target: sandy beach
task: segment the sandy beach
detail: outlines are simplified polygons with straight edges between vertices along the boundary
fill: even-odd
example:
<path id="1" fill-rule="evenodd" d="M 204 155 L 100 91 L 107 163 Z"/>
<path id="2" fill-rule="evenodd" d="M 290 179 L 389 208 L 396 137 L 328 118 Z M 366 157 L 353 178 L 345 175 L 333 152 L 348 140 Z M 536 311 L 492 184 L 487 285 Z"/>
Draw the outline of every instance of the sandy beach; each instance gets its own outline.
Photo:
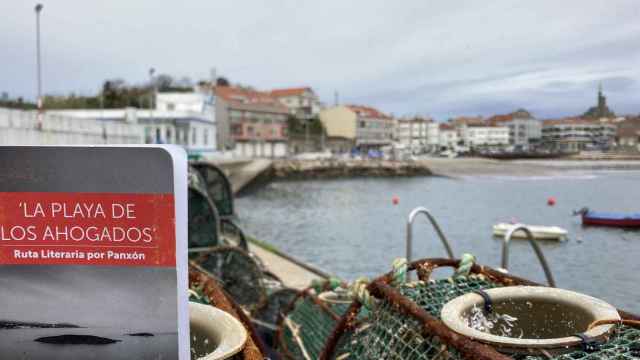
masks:
<path id="1" fill-rule="evenodd" d="M 431 169 L 434 175 L 453 177 L 476 176 L 480 175 L 511 176 L 550 176 L 561 175 L 566 172 L 578 171 L 601 170 L 640 170 L 640 161 L 628 160 L 565 160 L 561 159 L 547 160 L 512 160 L 510 161 L 479 158 L 456 158 L 452 159 L 444 158 L 429 158 L 416 161 Z"/>

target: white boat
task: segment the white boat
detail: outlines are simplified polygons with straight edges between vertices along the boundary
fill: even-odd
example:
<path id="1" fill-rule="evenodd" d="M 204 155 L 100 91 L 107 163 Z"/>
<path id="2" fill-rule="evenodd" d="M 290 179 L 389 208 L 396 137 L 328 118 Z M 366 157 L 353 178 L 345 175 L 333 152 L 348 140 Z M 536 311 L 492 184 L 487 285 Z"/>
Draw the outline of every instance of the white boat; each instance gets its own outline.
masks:
<path id="1" fill-rule="evenodd" d="M 535 240 L 555 240 L 562 241 L 567 239 L 568 231 L 560 227 L 554 226 L 525 225 L 532 231 Z M 500 223 L 493 226 L 493 232 L 494 236 L 504 237 L 508 230 L 512 229 L 516 225 L 505 223 Z M 520 230 L 513 233 L 513 238 L 526 238 L 525 231 Z"/>

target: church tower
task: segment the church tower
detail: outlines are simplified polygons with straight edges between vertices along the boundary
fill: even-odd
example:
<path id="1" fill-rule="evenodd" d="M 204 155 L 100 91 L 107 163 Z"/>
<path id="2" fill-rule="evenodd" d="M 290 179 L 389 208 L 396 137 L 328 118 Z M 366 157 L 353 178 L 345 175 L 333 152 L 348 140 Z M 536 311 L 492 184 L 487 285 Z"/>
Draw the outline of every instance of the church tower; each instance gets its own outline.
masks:
<path id="1" fill-rule="evenodd" d="M 602 83 L 600 83 L 599 86 L 598 90 L 597 111 L 598 117 L 605 117 L 609 111 L 609 110 L 606 104 L 606 98 L 603 94 L 602 89 Z"/>

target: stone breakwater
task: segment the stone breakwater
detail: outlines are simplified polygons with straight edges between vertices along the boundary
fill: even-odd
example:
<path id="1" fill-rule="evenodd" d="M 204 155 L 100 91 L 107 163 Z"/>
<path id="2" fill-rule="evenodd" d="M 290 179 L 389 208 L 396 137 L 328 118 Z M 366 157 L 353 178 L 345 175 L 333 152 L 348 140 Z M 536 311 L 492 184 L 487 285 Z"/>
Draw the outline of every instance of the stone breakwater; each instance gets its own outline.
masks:
<path id="1" fill-rule="evenodd" d="M 360 177 L 399 177 L 422 176 L 433 175 L 432 171 L 423 163 L 410 161 L 365 160 L 364 160 L 278 160 L 273 163 L 270 176 L 274 179 L 307 179 L 311 178 L 318 179 Z"/>

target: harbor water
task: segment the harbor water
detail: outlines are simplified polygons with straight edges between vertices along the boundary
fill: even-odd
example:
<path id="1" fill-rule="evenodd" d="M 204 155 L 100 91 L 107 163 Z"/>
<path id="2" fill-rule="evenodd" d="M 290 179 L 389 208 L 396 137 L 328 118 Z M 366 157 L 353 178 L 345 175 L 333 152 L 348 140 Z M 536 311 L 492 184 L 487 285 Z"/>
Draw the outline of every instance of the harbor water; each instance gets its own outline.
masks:
<path id="1" fill-rule="evenodd" d="M 611 228 L 583 227 L 579 217 L 572 216 L 572 211 L 587 206 L 594 210 L 605 211 L 640 212 L 640 171 L 602 171 L 563 172 L 550 176 L 467 176 L 455 179 L 440 177 L 284 181 L 272 183 L 237 200 L 237 212 L 244 228 L 251 234 L 302 260 L 348 280 L 363 276 L 374 277 L 389 270 L 393 258 L 405 256 L 406 217 L 413 207 L 425 206 L 431 210 L 449 239 L 457 256 L 464 252 L 474 253 L 480 263 L 495 267 L 500 265 L 502 241 L 492 236 L 492 225 L 501 222 L 520 222 L 533 225 L 561 226 L 569 231 L 569 240 L 565 242 L 545 241 L 541 244 L 559 287 L 578 291 L 601 298 L 622 309 L 640 314 L 640 289 L 637 285 L 640 277 L 640 231 Z M 546 279 L 534 253 L 526 241 L 514 240 L 510 250 L 510 273 L 543 283 Z M 446 257 L 446 252 L 426 218 L 418 218 L 414 227 L 414 259 L 429 257 Z M 547 199 L 553 196 L 556 200 L 555 206 L 547 206 Z M 393 205 L 393 196 L 399 197 L 399 204 Z"/>

